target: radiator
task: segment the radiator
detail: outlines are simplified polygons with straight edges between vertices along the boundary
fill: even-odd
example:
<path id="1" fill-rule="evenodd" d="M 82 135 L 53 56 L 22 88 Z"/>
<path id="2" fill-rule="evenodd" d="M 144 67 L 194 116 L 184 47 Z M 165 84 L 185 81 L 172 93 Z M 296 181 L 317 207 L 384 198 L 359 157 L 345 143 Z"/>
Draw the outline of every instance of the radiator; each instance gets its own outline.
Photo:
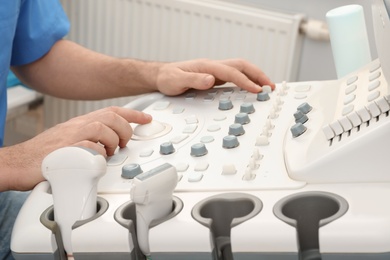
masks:
<path id="1" fill-rule="evenodd" d="M 68 15 L 72 25 L 71 30 L 67 38 L 98 52 L 119 57 L 129 57 L 146 60 L 167 61 L 175 61 L 199 58 L 221 59 L 234 58 L 243 58 L 259 66 L 275 82 L 296 80 L 302 43 L 302 37 L 299 33 L 299 27 L 304 17 L 300 14 L 287 14 L 275 12 L 219 0 L 83 0 L 61 0 L 65 10 Z M 45 126 L 49 127 L 72 117 L 89 112 L 108 105 L 123 105 L 130 101 L 131 97 L 99 101 L 68 101 L 50 97 L 45 97 Z"/>

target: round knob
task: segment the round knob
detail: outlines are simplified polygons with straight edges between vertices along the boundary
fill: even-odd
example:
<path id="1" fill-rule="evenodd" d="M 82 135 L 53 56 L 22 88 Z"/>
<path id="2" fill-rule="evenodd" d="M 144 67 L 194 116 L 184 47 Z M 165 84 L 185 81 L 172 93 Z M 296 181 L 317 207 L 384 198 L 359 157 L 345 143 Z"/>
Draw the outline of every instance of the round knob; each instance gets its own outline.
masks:
<path id="1" fill-rule="evenodd" d="M 257 100 L 260 101 L 266 101 L 270 99 L 268 92 L 261 92 L 257 94 Z"/>
<path id="2" fill-rule="evenodd" d="M 121 176 L 126 179 L 132 179 L 138 175 L 143 172 L 139 164 L 127 164 L 122 167 L 122 172 Z"/>
<path id="3" fill-rule="evenodd" d="M 304 103 L 300 105 L 299 105 L 297 109 L 301 111 L 302 113 L 306 114 L 312 110 L 312 107 L 306 102 Z"/>
<path id="4" fill-rule="evenodd" d="M 172 143 L 170 142 L 166 142 L 160 145 L 160 152 L 162 155 L 166 155 L 171 154 L 175 152 L 175 149 Z"/>
<path id="5" fill-rule="evenodd" d="M 191 146 L 191 156 L 197 157 L 205 155 L 209 152 L 208 151 L 204 143 L 198 143 Z"/>
<path id="6" fill-rule="evenodd" d="M 297 123 L 293 126 L 292 126 L 290 130 L 291 130 L 292 135 L 294 138 L 299 136 L 304 133 L 307 129 L 302 123 Z"/>
<path id="7" fill-rule="evenodd" d="M 303 111 L 297 110 L 294 114 L 295 122 L 297 123 L 301 123 L 303 124 L 308 121 L 308 119 L 307 115 L 302 112 Z"/>
<path id="8" fill-rule="evenodd" d="M 236 123 L 229 126 L 229 132 L 228 134 L 230 135 L 239 136 L 244 134 L 245 132 L 245 131 L 242 125 L 238 123 Z"/>
<path id="9" fill-rule="evenodd" d="M 235 123 L 242 124 L 248 124 L 250 121 L 250 119 L 247 113 L 240 113 L 236 115 L 235 118 Z"/>
<path id="10" fill-rule="evenodd" d="M 229 149 L 237 147 L 239 144 L 237 137 L 233 135 L 228 135 L 223 138 L 223 148 L 225 148 Z"/>
<path id="11" fill-rule="evenodd" d="M 240 112 L 243 113 L 245 113 L 250 114 L 255 112 L 255 107 L 254 109 L 253 103 L 244 103 L 242 104 L 241 104 L 240 108 Z"/>
<path id="12" fill-rule="evenodd" d="M 229 110 L 233 108 L 233 105 L 231 100 L 229 99 L 223 99 L 219 101 L 219 107 L 217 107 L 221 110 Z"/>

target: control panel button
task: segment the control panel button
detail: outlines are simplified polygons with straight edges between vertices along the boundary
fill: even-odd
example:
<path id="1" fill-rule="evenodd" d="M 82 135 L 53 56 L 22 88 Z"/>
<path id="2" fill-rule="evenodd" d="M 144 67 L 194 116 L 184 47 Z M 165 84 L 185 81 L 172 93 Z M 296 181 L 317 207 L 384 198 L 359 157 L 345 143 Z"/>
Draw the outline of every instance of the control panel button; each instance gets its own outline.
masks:
<path id="1" fill-rule="evenodd" d="M 198 157 L 206 155 L 208 152 L 208 151 L 204 143 L 198 143 L 191 146 L 191 156 Z"/>
<path id="2" fill-rule="evenodd" d="M 122 167 L 122 175 L 121 173 L 122 178 L 128 179 L 132 179 L 143 172 L 139 164 L 127 164 Z"/>
<path id="3" fill-rule="evenodd" d="M 237 136 L 243 135 L 245 132 L 245 131 L 242 125 L 238 123 L 234 123 L 236 124 L 233 124 L 229 126 L 229 130 L 228 134 L 230 135 Z"/>
<path id="4" fill-rule="evenodd" d="M 243 113 L 245 113 L 250 114 L 255 112 L 255 109 L 253 103 L 246 102 L 246 103 L 241 104 L 240 108 L 240 112 Z"/>
<path id="5" fill-rule="evenodd" d="M 301 123 L 303 124 L 307 122 L 308 120 L 308 119 L 307 115 L 302 112 L 303 111 L 297 110 L 294 114 L 295 122 L 297 123 Z"/>
<path id="6" fill-rule="evenodd" d="M 171 154 L 175 152 L 175 149 L 172 143 L 170 142 L 166 142 L 160 145 L 160 154 L 165 155 Z"/>
<path id="7" fill-rule="evenodd" d="M 233 104 L 231 100 L 229 99 L 223 99 L 219 101 L 219 110 L 229 110 L 233 108 Z"/>
<path id="8" fill-rule="evenodd" d="M 223 145 L 222 143 L 223 148 L 225 148 L 229 149 L 234 148 L 238 146 L 239 146 L 239 142 L 236 136 L 232 135 L 228 135 L 223 138 Z"/>
<path id="9" fill-rule="evenodd" d="M 307 128 L 302 124 L 301 123 L 297 123 L 290 128 L 290 129 L 293 137 L 295 138 L 301 135 L 305 132 L 306 132 Z"/>
<path id="10" fill-rule="evenodd" d="M 270 99 L 270 97 L 268 93 L 266 92 L 259 92 L 261 93 L 257 93 L 257 97 L 256 100 L 259 101 L 266 101 Z"/>
<path id="11" fill-rule="evenodd" d="M 250 119 L 247 113 L 239 113 L 235 115 L 235 123 L 242 124 L 242 125 L 250 123 Z"/>
<path id="12" fill-rule="evenodd" d="M 306 102 L 304 103 L 303 103 L 297 107 L 297 110 L 299 110 L 303 113 L 306 114 L 312 110 L 312 107 Z"/>

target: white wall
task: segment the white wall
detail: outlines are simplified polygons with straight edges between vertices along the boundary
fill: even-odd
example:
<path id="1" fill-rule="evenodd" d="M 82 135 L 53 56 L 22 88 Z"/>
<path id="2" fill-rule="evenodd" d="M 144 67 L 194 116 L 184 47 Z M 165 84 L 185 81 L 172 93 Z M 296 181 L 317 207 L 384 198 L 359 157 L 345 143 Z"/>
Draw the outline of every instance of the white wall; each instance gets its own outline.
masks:
<path id="1" fill-rule="evenodd" d="M 370 37 L 371 53 L 373 58 L 377 57 L 375 45 L 373 37 L 371 18 L 371 1 L 367 0 L 224 0 L 230 2 L 240 3 L 257 6 L 284 12 L 296 12 L 305 14 L 308 18 L 325 21 L 325 15 L 327 11 L 340 6 L 351 4 L 358 4 L 363 6 L 365 10 L 365 14 L 369 37 Z M 305 39 L 301 61 L 298 81 L 336 79 L 336 72 L 334 67 L 333 58 L 329 42 L 321 42 L 308 39 Z"/>

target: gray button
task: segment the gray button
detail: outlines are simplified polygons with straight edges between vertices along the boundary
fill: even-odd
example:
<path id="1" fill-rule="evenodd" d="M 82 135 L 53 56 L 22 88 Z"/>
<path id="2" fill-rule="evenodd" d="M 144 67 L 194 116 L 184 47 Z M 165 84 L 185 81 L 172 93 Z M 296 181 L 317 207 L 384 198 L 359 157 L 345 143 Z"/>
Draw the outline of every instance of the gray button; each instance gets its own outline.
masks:
<path id="1" fill-rule="evenodd" d="M 299 105 L 297 109 L 301 111 L 305 114 L 306 114 L 312 110 L 312 107 L 306 102 L 304 103 L 300 105 Z"/>
<path id="2" fill-rule="evenodd" d="M 219 101 L 219 107 L 217 107 L 221 110 L 229 110 L 233 108 L 233 105 L 231 100 L 229 99 L 223 99 Z"/>
<path id="3" fill-rule="evenodd" d="M 128 179 L 132 179 L 138 175 L 143 172 L 139 164 L 127 164 L 122 167 L 122 175 L 121 173 L 122 178 Z"/>
<path id="4" fill-rule="evenodd" d="M 204 143 L 198 143 L 191 146 L 191 156 L 197 157 L 205 155 L 209 152 L 208 151 Z"/>
<path id="5" fill-rule="evenodd" d="M 164 155 L 166 155 L 171 154 L 175 152 L 175 149 L 172 143 L 170 142 L 166 142 L 160 145 L 160 153 Z"/>
<path id="6" fill-rule="evenodd" d="M 243 124 L 248 124 L 250 121 L 250 119 L 247 113 L 240 113 L 235 115 L 235 123 L 241 124 L 245 125 Z"/>
<path id="7" fill-rule="evenodd" d="M 266 101 L 270 99 L 269 94 L 266 92 L 261 92 L 257 94 L 257 100 L 260 101 Z"/>
<path id="8" fill-rule="evenodd" d="M 292 135 L 294 138 L 299 136 L 303 134 L 307 129 L 304 125 L 300 123 L 297 123 L 293 126 L 292 126 L 290 130 L 291 130 Z"/>
<path id="9" fill-rule="evenodd" d="M 229 149 L 237 147 L 239 144 L 237 137 L 233 135 L 228 135 L 223 138 L 223 148 L 225 148 Z"/>
<path id="10" fill-rule="evenodd" d="M 303 111 L 297 110 L 294 114 L 295 122 L 297 123 L 301 123 L 303 124 L 308 121 L 308 119 L 307 115 L 302 112 Z"/>
<path id="11" fill-rule="evenodd" d="M 236 123 L 229 126 L 229 135 L 239 136 L 244 134 L 245 132 L 245 131 L 242 125 L 238 123 Z"/>
<path id="12" fill-rule="evenodd" d="M 240 112 L 243 113 L 245 113 L 250 114 L 255 112 L 255 107 L 254 109 L 253 103 L 250 103 L 249 102 L 241 104 L 240 108 Z"/>

